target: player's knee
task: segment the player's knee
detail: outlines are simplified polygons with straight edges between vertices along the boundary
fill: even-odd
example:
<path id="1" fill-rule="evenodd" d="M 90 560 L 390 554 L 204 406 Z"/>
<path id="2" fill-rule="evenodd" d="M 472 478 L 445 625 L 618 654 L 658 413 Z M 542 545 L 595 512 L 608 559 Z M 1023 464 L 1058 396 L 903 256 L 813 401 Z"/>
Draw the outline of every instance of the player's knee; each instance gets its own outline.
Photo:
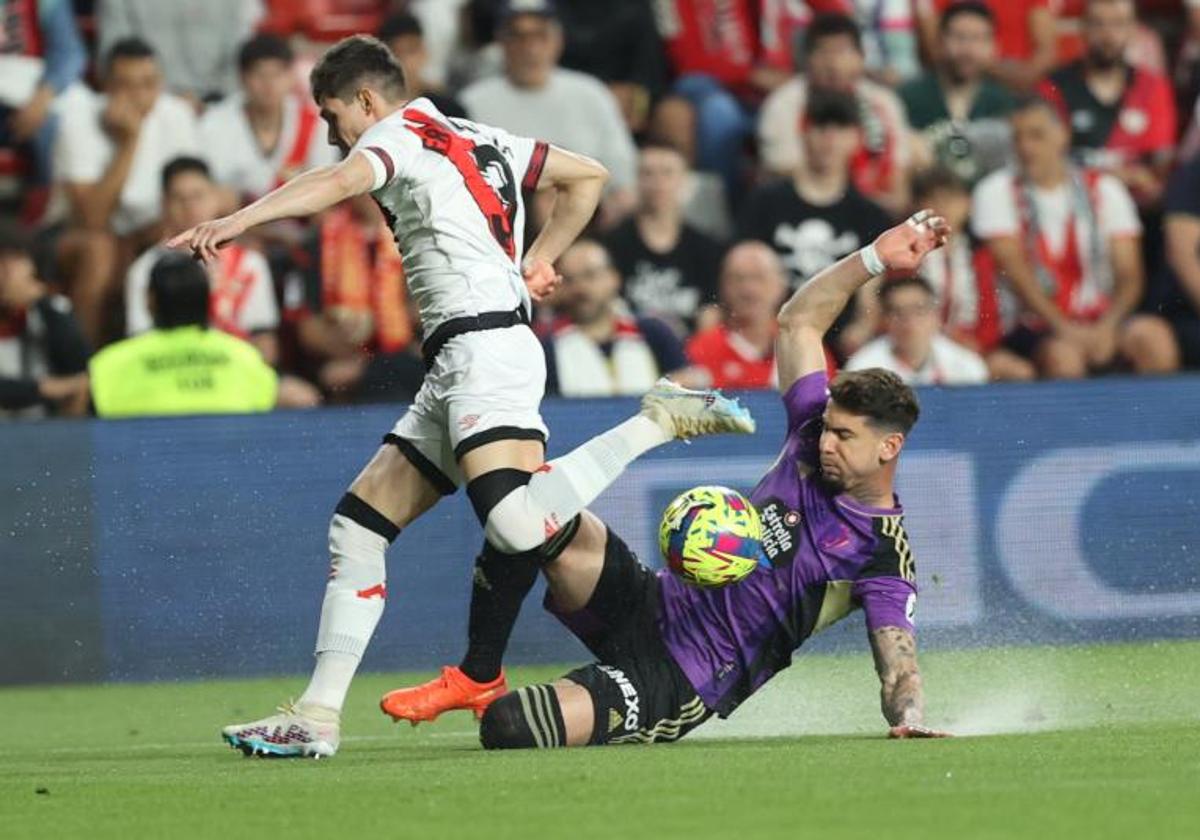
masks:
<path id="1" fill-rule="evenodd" d="M 565 741 L 555 692 L 552 687 L 544 685 L 534 685 L 509 693 L 494 702 L 487 709 L 480 724 L 480 740 L 483 747 L 487 750 L 537 748 L 561 746 Z"/>
<path id="2" fill-rule="evenodd" d="M 484 533 L 489 544 L 502 554 L 522 554 L 538 548 L 546 540 L 546 532 L 544 524 L 536 518 L 525 514 L 520 510 L 512 510 L 518 505 L 502 505 L 492 511 L 484 525 Z"/>
<path id="3" fill-rule="evenodd" d="M 530 507 L 527 489 L 532 474 L 527 471 L 514 469 L 497 469 L 477 477 L 468 483 L 467 492 L 477 516 L 484 529 L 488 543 L 501 553 L 516 554 L 536 549 L 545 539 L 544 524 Z"/>

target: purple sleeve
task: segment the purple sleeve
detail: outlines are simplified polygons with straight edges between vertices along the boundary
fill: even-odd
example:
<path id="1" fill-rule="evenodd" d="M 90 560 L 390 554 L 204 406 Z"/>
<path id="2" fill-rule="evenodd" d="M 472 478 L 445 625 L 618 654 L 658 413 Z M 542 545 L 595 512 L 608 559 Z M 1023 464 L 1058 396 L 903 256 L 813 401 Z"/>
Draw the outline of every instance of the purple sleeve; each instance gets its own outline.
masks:
<path id="1" fill-rule="evenodd" d="M 854 600 L 862 605 L 865 614 L 868 632 L 884 627 L 898 627 L 915 633 L 914 616 L 917 590 L 914 584 L 899 577 L 884 576 L 861 579 L 853 584 L 852 595 Z"/>
<path id="2" fill-rule="evenodd" d="M 821 420 L 828 398 L 828 378 L 825 371 L 821 370 L 803 376 L 794 382 L 782 397 L 787 414 L 789 434 L 794 433 L 811 420 Z"/>

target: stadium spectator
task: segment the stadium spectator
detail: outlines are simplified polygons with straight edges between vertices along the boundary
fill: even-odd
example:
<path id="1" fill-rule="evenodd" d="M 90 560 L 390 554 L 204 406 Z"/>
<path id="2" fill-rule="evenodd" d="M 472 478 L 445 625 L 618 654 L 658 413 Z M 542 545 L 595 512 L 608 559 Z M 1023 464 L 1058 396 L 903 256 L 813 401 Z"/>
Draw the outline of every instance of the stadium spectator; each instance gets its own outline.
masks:
<path id="1" fill-rule="evenodd" d="M 778 252 L 795 289 L 818 272 L 869 243 L 890 226 L 889 214 L 858 192 L 851 180 L 852 161 L 859 144 L 859 107 L 854 99 L 816 88 L 806 99 L 805 128 L 801 140 L 804 151 L 790 179 L 772 182 L 757 189 L 747 200 L 740 223 L 740 237 L 768 243 Z M 838 319 L 829 337 L 840 358 L 845 358 L 873 336 L 875 329 L 875 291 L 868 286 Z"/>
<path id="2" fill-rule="evenodd" d="M 684 217 L 683 199 L 688 172 L 683 155 L 668 145 L 648 144 L 640 151 L 638 169 L 638 204 L 635 213 L 609 234 L 606 244 L 616 270 L 624 280 L 623 296 L 637 316 L 656 316 L 665 319 L 675 327 L 693 329 L 701 308 L 716 301 L 717 274 L 722 250 L 719 244 L 687 223 Z"/>
<path id="3" fill-rule="evenodd" d="M 118 264 L 128 265 L 131 258 L 160 237 L 161 170 L 168 161 L 182 155 L 196 155 L 199 145 L 195 116 L 186 103 L 163 90 L 161 71 L 153 50 L 144 41 L 129 39 L 114 43 L 103 63 L 104 95 L 97 96 L 79 89 L 79 96 L 61 111 L 62 118 L 54 148 L 53 163 L 55 186 L 47 219 L 58 231 L 67 230 L 58 243 L 59 256 L 75 307 L 86 333 L 95 345 L 104 337 L 111 299 L 119 281 Z"/>
<path id="4" fill-rule="evenodd" d="M 263 4 L 258 0 L 104 0 L 98 4 L 97 24 L 100 55 L 108 55 L 117 44 L 132 39 L 150 44 L 160 59 L 167 89 L 191 102 L 198 112 L 203 102 L 219 99 L 236 91 L 238 87 L 237 50 L 254 32 L 264 15 Z"/>
<path id="5" fill-rule="evenodd" d="M 769 6 L 792 7 L 797 9 L 790 21 L 785 19 L 784 24 L 792 24 L 785 43 L 793 44 L 802 37 L 813 16 L 825 13 L 841 13 L 853 17 L 862 31 L 866 71 L 871 77 L 888 87 L 895 87 L 917 75 L 920 69 L 915 23 L 911 0 L 797 0 L 789 3 L 763 3 L 764 7 Z M 764 47 L 771 40 L 764 31 Z M 772 26 L 780 26 L 779 22 L 771 21 Z M 791 60 L 789 55 L 788 64 L 791 70 Z"/>
<path id="6" fill-rule="evenodd" d="M 616 99 L 627 124 L 634 133 L 644 130 L 649 116 L 651 103 L 662 93 L 665 83 L 665 57 L 651 5 L 642 0 L 608 0 L 600 4 L 593 0 L 556 0 L 566 37 L 562 66 L 599 78 L 606 84 Z"/>
<path id="7" fill-rule="evenodd" d="M 97 414 L 105 418 L 213 413 L 267 412 L 275 405 L 277 388 L 276 374 L 252 345 L 219 330 L 208 329 L 209 281 L 202 265 L 188 256 L 170 253 L 155 264 L 150 277 L 150 307 L 155 324 L 152 331 L 114 343 L 94 355 L 89 366 L 93 400 Z"/>
<path id="8" fill-rule="evenodd" d="M 678 150 L 683 157 L 688 170 L 683 200 L 684 216 L 687 222 L 711 237 L 724 241 L 733 235 L 733 222 L 725 183 L 718 173 L 697 169 L 696 111 L 686 99 L 676 94 L 669 94 L 661 99 L 654 107 L 647 132 L 648 142 L 669 146 Z"/>
<path id="9" fill-rule="evenodd" d="M 545 340 L 548 393 L 571 397 L 590 397 L 643 394 L 664 374 L 687 387 L 702 387 L 708 383 L 703 371 L 690 367 L 681 343 L 666 323 L 653 318 L 636 318 L 629 315 L 620 297 L 621 279 L 602 244 L 586 239 L 575 242 L 561 257 L 558 264 L 564 283 L 555 303 L 564 316 Z"/>
<path id="10" fill-rule="evenodd" d="M 503 9 L 498 33 L 504 50 L 504 75 L 475 82 L 461 92 L 461 100 L 473 118 L 523 136 L 536 137 L 597 159 L 610 170 L 609 188 L 603 204 L 603 214 L 609 222 L 616 222 L 633 208 L 637 150 L 614 97 L 602 83 L 584 74 L 557 66 L 563 47 L 563 31 L 551 0 L 511 0 Z"/>
<path id="11" fill-rule="evenodd" d="M 1167 319 L 1171 324 L 1176 340 L 1176 362 L 1192 369 L 1200 368 L 1200 158 L 1196 158 L 1179 168 L 1173 175 L 1164 200 L 1165 220 L 1166 266 L 1157 288 L 1152 294 L 1149 309 Z"/>
<path id="12" fill-rule="evenodd" d="M 917 176 L 914 182 L 914 207 L 930 209 L 947 220 L 953 233 L 945 246 L 929 255 L 922 263 L 920 274 L 935 293 L 941 328 L 948 338 L 984 357 L 992 380 L 1026 381 L 1037 377 L 1032 363 L 1002 346 L 1002 339 L 1016 324 L 1017 302 L 1008 288 L 997 283 L 994 261 L 988 249 L 980 245 L 969 233 L 971 193 L 966 183 L 949 170 L 934 168 Z"/>
<path id="13" fill-rule="evenodd" d="M 1141 225 L 1133 202 L 1124 185 L 1112 175 L 1073 166 L 1069 156 L 1069 129 L 1054 106 L 1038 96 L 1019 103 L 1012 117 L 1017 167 L 998 171 L 981 181 L 973 194 L 972 221 L 976 234 L 986 242 L 1002 275 L 1007 277 L 1024 308 L 1021 323 L 1005 341 L 1010 348 L 1033 361 L 1043 377 L 1076 378 L 1110 367 L 1120 356 L 1138 372 L 1156 372 L 1169 368 L 1175 350 L 1167 322 L 1154 315 L 1132 315 L 1142 296 L 1144 282 L 1140 248 Z"/>
<path id="14" fill-rule="evenodd" d="M 1085 55 L 1079 60 L 1056 71 L 1038 89 L 1058 106 L 1071 129 L 1071 146 L 1083 165 L 1108 171 L 1119 177 L 1142 206 L 1159 202 L 1172 161 L 1178 130 L 1174 93 L 1167 78 L 1127 63 L 1125 55 L 1136 29 L 1136 11 L 1132 0 L 1088 0 L 1084 13 Z"/>
<path id="15" fill-rule="evenodd" d="M 0 419 L 44 417 L 48 414 L 79 415 L 86 413 L 88 404 L 87 364 L 89 349 L 66 299 L 49 293 L 47 286 L 38 278 L 32 254 L 32 243 L 22 230 L 12 222 L 0 225 Z"/>
<path id="16" fill-rule="evenodd" d="M 777 379 L 775 360 L 776 317 L 788 290 L 785 272 L 777 254 L 763 243 L 751 241 L 734 245 L 723 260 L 720 279 L 721 322 L 694 335 L 687 344 L 687 354 L 692 363 L 706 369 L 714 387 L 723 388 L 762 389 L 773 387 Z"/>
<path id="17" fill-rule="evenodd" d="M 918 134 L 918 157 L 945 167 L 970 184 L 1006 163 L 1011 152 L 1011 131 L 1007 118 L 1012 106 L 1012 94 L 988 76 L 995 59 L 995 19 L 987 3 L 968 0 L 951 6 L 940 19 L 938 57 L 935 68 L 905 85 L 900 91 L 910 124 Z"/>
<path id="18" fill-rule="evenodd" d="M 1012 88 L 1023 91 L 1031 90 L 1057 63 L 1057 0 L 986 0 L 995 17 L 999 60 L 993 69 L 993 74 L 998 81 Z M 927 54 L 936 58 L 939 50 L 938 23 L 940 16 L 960 0 L 915 0 L 920 33 Z"/>
<path id="19" fill-rule="evenodd" d="M 262 255 L 235 242 L 220 250 L 219 260 L 207 267 L 210 284 L 210 308 L 208 324 L 212 327 L 247 340 L 256 346 L 269 364 L 276 364 L 279 355 L 277 333 L 279 317 L 270 268 Z M 197 158 L 181 157 L 170 161 L 162 171 L 165 235 L 169 237 L 220 215 L 220 193 L 205 162 Z M 148 292 L 153 268 L 169 251 L 160 243 L 146 251 L 132 265 L 125 280 L 126 330 L 130 336 L 145 332 L 154 326 L 148 303 Z"/>
<path id="20" fill-rule="evenodd" d="M 242 202 L 252 201 L 304 170 L 334 162 L 338 156 L 327 140 L 328 129 L 308 95 L 297 93 L 293 51 L 286 41 L 276 35 L 258 35 L 245 42 L 238 52 L 240 90 L 205 111 L 199 126 L 202 145 L 216 182 L 234 192 Z"/>
<path id="21" fill-rule="evenodd" d="M 49 183 L 52 147 L 57 119 L 52 107 L 58 96 L 81 78 L 87 62 L 87 54 L 81 41 L 70 0 L 0 0 L 0 18 L 4 21 L 0 47 L 0 175 L 16 175 L 20 167 L 17 152 L 26 149 L 31 152 L 32 162 L 31 182 L 43 187 Z"/>
<path id="22" fill-rule="evenodd" d="M 426 74 L 429 60 L 429 55 L 421 22 L 414 14 L 403 13 L 390 16 L 381 24 L 377 36 L 390 50 L 404 69 L 409 98 L 425 97 L 431 101 L 440 112 L 449 117 L 468 117 L 466 109 L 456 98 L 429 81 Z"/>
<path id="23" fill-rule="evenodd" d="M 761 160 L 770 172 L 781 175 L 792 172 L 803 156 L 804 149 L 800 138 L 807 126 L 804 122 L 805 104 L 813 87 L 834 91 L 856 104 L 860 111 L 861 140 L 853 158 L 853 181 L 861 193 L 874 199 L 897 215 L 908 208 L 908 171 L 910 163 L 910 131 L 901 102 L 894 91 L 865 78 L 863 49 L 859 28 L 851 18 L 843 15 L 823 15 L 816 18 L 806 34 L 804 60 L 808 76 L 796 76 L 777 89 L 766 99 L 760 112 L 758 126 Z"/>
<path id="24" fill-rule="evenodd" d="M 871 341 L 854 354 L 846 363 L 846 369 L 851 371 L 878 367 L 894 372 L 910 385 L 958 385 L 981 384 L 988 381 L 988 366 L 978 354 L 946 337 L 940 330 L 935 292 L 926 280 L 916 276 L 905 276 L 885 281 L 879 288 L 879 297 L 886 334 Z"/>
<path id="25" fill-rule="evenodd" d="M 408 307 L 403 269 L 391 232 L 370 198 L 362 197 L 326 213 L 293 258 L 294 267 L 284 283 L 284 322 L 294 343 L 293 362 L 299 373 L 319 383 L 326 394 L 336 401 L 410 401 L 424 378 L 424 366 L 415 350 L 413 314 Z"/>

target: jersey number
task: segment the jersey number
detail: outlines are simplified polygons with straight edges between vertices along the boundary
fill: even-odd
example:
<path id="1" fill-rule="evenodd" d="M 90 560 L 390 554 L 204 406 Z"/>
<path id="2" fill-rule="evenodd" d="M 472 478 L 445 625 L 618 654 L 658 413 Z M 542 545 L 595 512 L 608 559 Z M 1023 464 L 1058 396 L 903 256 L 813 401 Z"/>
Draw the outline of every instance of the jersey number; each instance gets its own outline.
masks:
<path id="1" fill-rule="evenodd" d="M 418 110 L 408 108 L 404 113 L 408 129 L 417 135 L 425 148 L 444 156 L 459 172 L 468 191 L 483 214 L 494 238 L 511 260 L 515 258 L 515 244 L 514 229 L 517 204 L 515 187 L 511 169 L 502 155 L 493 146 L 476 144 L 473 140 L 456 133 L 449 127 Z"/>

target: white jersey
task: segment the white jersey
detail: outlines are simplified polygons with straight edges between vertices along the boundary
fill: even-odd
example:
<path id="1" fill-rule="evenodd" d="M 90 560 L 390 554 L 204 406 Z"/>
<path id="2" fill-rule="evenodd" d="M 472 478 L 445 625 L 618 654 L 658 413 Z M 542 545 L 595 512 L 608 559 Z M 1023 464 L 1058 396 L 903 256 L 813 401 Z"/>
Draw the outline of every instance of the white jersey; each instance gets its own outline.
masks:
<path id="1" fill-rule="evenodd" d="M 417 305 L 426 337 L 433 334 L 439 325 L 452 318 L 529 307 L 529 298 L 520 269 L 525 221 L 525 194 L 536 187 L 548 152 L 547 144 L 466 120 L 445 118 L 428 99 L 418 98 L 365 132 L 350 153 L 362 153 L 375 171 L 372 195 L 387 217 L 402 256 L 407 285 Z"/>

